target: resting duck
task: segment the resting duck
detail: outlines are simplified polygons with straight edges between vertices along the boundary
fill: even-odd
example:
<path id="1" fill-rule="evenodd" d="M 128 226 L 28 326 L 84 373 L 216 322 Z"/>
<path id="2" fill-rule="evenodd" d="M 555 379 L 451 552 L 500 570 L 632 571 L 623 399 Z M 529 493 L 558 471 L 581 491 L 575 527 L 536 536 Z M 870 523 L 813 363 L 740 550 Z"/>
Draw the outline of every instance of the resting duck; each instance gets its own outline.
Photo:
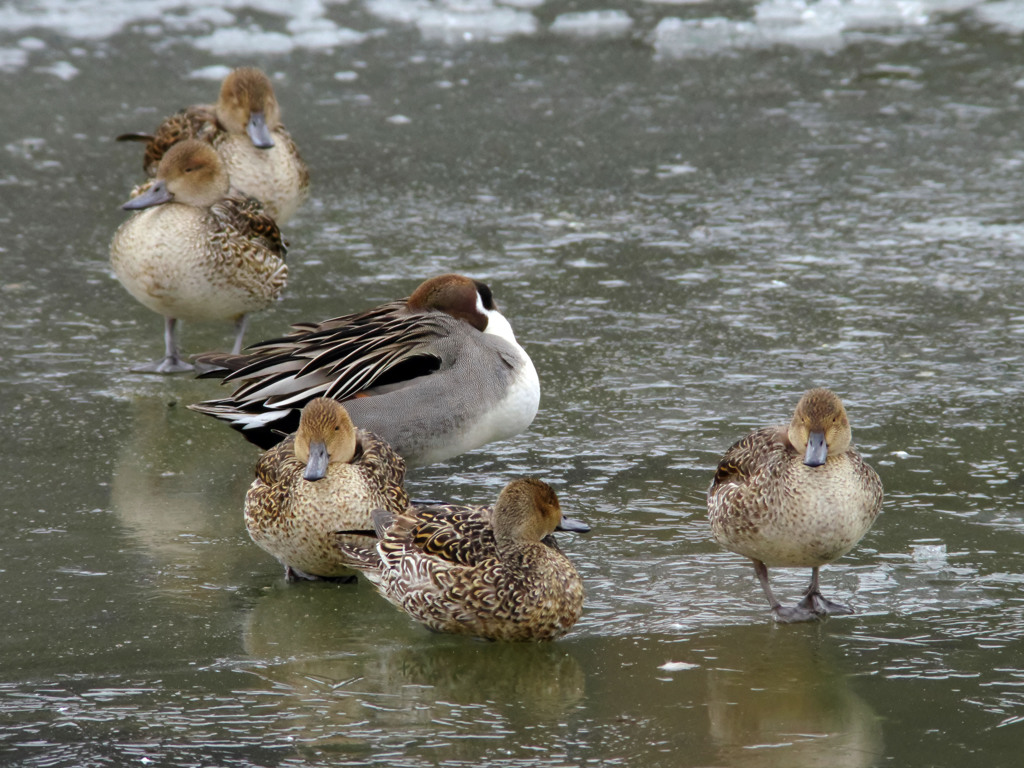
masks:
<path id="1" fill-rule="evenodd" d="M 379 509 L 400 514 L 410 503 L 404 487 L 405 464 L 384 441 L 371 433 L 356 429 L 341 403 L 327 398 L 316 398 L 303 407 L 298 430 L 262 456 L 256 465 L 256 477 L 247 494 L 244 507 L 246 526 L 253 541 L 283 564 L 288 580 L 353 577 L 355 572 L 343 564 L 337 545 L 344 542 L 372 547 L 376 543 L 371 513 Z"/>
<path id="2" fill-rule="evenodd" d="M 286 251 L 277 226 L 255 199 L 229 196 L 228 176 L 218 155 L 209 144 L 195 139 L 176 144 L 161 160 L 155 180 L 146 191 L 123 204 L 123 209 L 139 211 L 119 227 L 111 242 L 111 262 L 114 273 L 127 290 L 146 307 L 165 316 L 165 358 L 135 370 L 167 374 L 194 369 L 180 357 L 176 335 L 177 321 L 234 320 L 237 330 L 233 351 L 240 352 L 248 313 L 266 308 L 278 298 L 287 281 Z"/>
<path id="3" fill-rule="evenodd" d="M 385 598 L 434 631 L 477 636 L 492 640 L 523 641 L 556 639 L 568 632 L 581 615 L 584 594 L 582 581 L 571 561 L 559 550 L 550 534 L 559 529 L 584 532 L 590 527 L 562 515 L 558 499 L 549 485 L 531 477 L 511 481 L 501 492 L 493 508 L 446 505 L 413 507 L 400 514 L 374 513 L 374 523 L 380 540 L 374 550 L 341 544 L 340 549 L 347 563 L 363 572 Z"/>
<path id="4" fill-rule="evenodd" d="M 217 104 L 191 106 L 164 120 L 153 134 L 131 133 L 118 136 L 119 141 L 145 141 L 144 168 L 148 176 L 155 176 L 161 159 L 170 147 L 185 139 L 195 138 L 210 142 L 218 152 L 228 172 L 233 189 L 242 194 L 256 198 L 262 202 L 268 214 L 281 225 L 289 220 L 308 195 L 309 171 L 292 139 L 281 123 L 279 106 L 269 79 L 260 69 L 243 67 L 232 71 L 224 78 Z"/>
<path id="5" fill-rule="evenodd" d="M 495 440 L 506 439 L 528 428 L 538 410 L 540 391 L 536 370 L 493 300 L 489 286 L 461 275 L 447 274 L 424 281 L 409 298 L 322 322 L 295 325 L 295 331 L 281 338 L 256 344 L 244 355 L 206 354 L 196 358 L 208 370 L 203 376 L 219 377 L 238 386 L 230 397 L 189 406 L 195 410 L 228 422 L 254 444 L 267 448 L 296 427 L 299 408 L 314 397 L 323 396 L 343 401 L 355 425 L 380 436 L 412 466 L 441 461 Z"/>
<path id="6" fill-rule="evenodd" d="M 819 567 L 847 554 L 868 531 L 880 510 L 884 492 L 879 477 L 851 445 L 851 428 L 841 400 L 829 389 L 817 388 L 804 393 L 789 425 L 758 429 L 732 446 L 721 459 L 706 498 L 713 535 L 724 548 L 753 559 L 756 573 L 777 621 L 786 623 L 811 620 L 825 615 L 853 613 L 849 607 L 828 601 L 819 592 Z M 794 607 L 782 607 L 770 588 L 767 567 L 812 567 L 812 579 L 802 601 Z"/>

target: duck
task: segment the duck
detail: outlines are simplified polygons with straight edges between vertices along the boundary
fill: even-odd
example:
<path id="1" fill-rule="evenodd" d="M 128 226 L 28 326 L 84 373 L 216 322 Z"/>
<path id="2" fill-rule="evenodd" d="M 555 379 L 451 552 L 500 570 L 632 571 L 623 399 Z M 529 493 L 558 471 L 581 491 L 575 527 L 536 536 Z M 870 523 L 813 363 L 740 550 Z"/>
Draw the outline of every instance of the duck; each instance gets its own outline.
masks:
<path id="1" fill-rule="evenodd" d="M 309 188 L 309 171 L 290 135 L 281 122 L 281 111 L 269 78 L 257 67 L 241 67 L 233 70 L 224 78 L 216 105 L 203 104 L 190 106 L 165 119 L 153 133 L 125 133 L 117 137 L 117 141 L 143 141 L 146 145 L 142 164 L 147 176 L 154 177 L 164 154 L 174 145 L 185 139 L 198 139 L 209 142 L 217 151 L 228 172 L 233 189 L 241 195 L 255 197 L 263 204 L 268 214 L 280 224 L 287 223 L 307 197 Z"/>
<path id="2" fill-rule="evenodd" d="M 344 402 L 353 423 L 384 438 L 410 467 L 440 462 L 493 441 L 507 439 L 527 429 L 539 409 L 540 387 L 536 370 L 527 352 L 519 345 L 507 319 L 498 310 L 489 285 L 462 275 L 446 274 L 425 280 L 409 297 L 361 312 L 314 323 L 298 323 L 288 335 L 252 345 L 244 354 L 209 353 L 196 356 L 206 378 L 218 378 L 237 386 L 229 397 L 192 404 L 191 409 L 227 422 L 253 443 L 266 450 L 295 428 L 299 409 L 311 398 L 325 396 Z"/>
<path id="3" fill-rule="evenodd" d="M 775 620 L 781 623 L 809 621 L 828 616 L 854 613 L 850 607 L 824 599 L 820 591 L 819 568 L 847 554 L 870 529 L 882 507 L 883 487 L 880 478 L 853 446 L 850 423 L 841 399 L 828 388 L 814 388 L 801 395 L 790 424 L 757 429 L 730 447 L 718 465 L 706 497 L 712 536 L 726 549 L 751 559 Z M 802 599 L 796 606 L 783 606 L 771 590 L 768 567 L 812 568 L 811 581 Z"/>
<path id="4" fill-rule="evenodd" d="M 118 227 L 111 241 L 110 256 L 113 272 L 129 293 L 147 308 L 165 317 L 165 355 L 159 361 L 137 367 L 134 371 L 167 374 L 194 370 L 194 366 L 181 357 L 177 337 L 177 321 L 233 320 L 237 328 L 233 351 L 240 352 L 249 313 L 266 308 L 278 299 L 287 281 L 286 248 L 277 225 L 255 199 L 229 195 L 229 178 L 217 152 L 206 142 L 193 139 L 176 144 L 163 156 L 153 184 L 121 206 L 135 213 Z"/>
<path id="5" fill-rule="evenodd" d="M 373 546 L 376 541 L 371 514 L 377 509 L 400 514 L 410 503 L 404 486 L 405 462 L 378 436 L 355 427 L 342 404 L 329 398 L 315 398 L 303 407 L 297 431 L 263 454 L 256 465 L 255 478 L 246 495 L 243 515 L 251 540 L 283 564 L 287 581 L 324 579 L 354 581 L 355 571 L 344 565 L 338 545 L 345 542 Z"/>
<path id="6" fill-rule="evenodd" d="M 571 560 L 558 547 L 552 535 L 556 530 L 589 532 L 589 525 L 562 514 L 558 498 L 548 483 L 527 476 L 513 480 L 502 489 L 493 507 L 449 505 L 413 506 L 398 515 L 377 510 L 373 518 L 379 541 L 374 549 L 343 544 L 338 546 L 347 564 L 363 573 L 385 598 L 433 631 L 505 641 L 545 641 L 564 636 L 581 616 L 584 597 L 583 581 Z"/>

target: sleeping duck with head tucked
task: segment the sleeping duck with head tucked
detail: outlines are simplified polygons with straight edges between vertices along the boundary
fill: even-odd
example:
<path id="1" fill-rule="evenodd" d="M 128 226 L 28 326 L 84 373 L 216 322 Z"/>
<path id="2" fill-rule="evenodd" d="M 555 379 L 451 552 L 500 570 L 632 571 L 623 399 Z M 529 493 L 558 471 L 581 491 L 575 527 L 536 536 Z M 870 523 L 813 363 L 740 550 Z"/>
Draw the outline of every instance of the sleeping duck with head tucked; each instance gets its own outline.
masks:
<path id="1" fill-rule="evenodd" d="M 530 425 L 539 407 L 540 385 L 533 362 L 517 341 L 508 320 L 498 310 L 489 285 L 462 275 L 446 274 L 425 280 L 408 298 L 390 302 L 365 311 L 315 323 L 297 324 L 289 335 L 254 345 L 244 354 L 208 354 L 198 356 L 207 377 L 219 377 L 237 387 L 229 397 L 188 406 L 224 421 L 261 448 L 270 447 L 295 428 L 299 410 L 309 400 L 322 396 L 342 401 L 355 424 L 384 438 L 410 466 L 434 463 L 521 432 Z"/>
<path id="2" fill-rule="evenodd" d="M 260 69 L 241 66 L 225 76 L 216 105 L 193 105 L 165 119 L 153 134 L 129 133 L 118 136 L 118 141 L 142 141 L 146 143 L 143 163 L 147 176 L 155 176 L 163 156 L 172 146 L 185 139 L 199 139 L 210 143 L 218 152 L 230 178 L 232 189 L 241 194 L 259 199 L 271 217 L 280 224 L 286 223 L 305 199 L 309 189 L 309 171 L 294 142 L 281 122 L 281 111 L 270 80 Z"/>
<path id="3" fill-rule="evenodd" d="M 706 498 L 713 537 L 726 549 L 750 558 L 776 621 L 784 623 L 807 621 L 830 615 L 853 613 L 849 607 L 824 599 L 819 589 L 819 568 L 849 552 L 867 532 L 880 511 L 883 497 L 882 483 L 874 470 L 864 462 L 852 444 L 850 423 L 840 398 L 826 388 L 816 388 L 803 394 L 788 425 L 758 429 L 732 446 L 721 459 Z M 795 606 L 783 606 L 774 595 L 768 580 L 768 567 L 811 567 L 812 578 L 802 600 Z"/>
<path id="4" fill-rule="evenodd" d="M 404 488 L 405 463 L 385 442 L 372 433 L 356 429 L 342 404 L 324 397 L 311 400 L 302 410 L 298 431 L 261 456 L 256 467 L 256 477 L 246 496 L 244 511 L 247 529 L 253 541 L 283 564 L 287 579 L 347 579 L 355 576 L 355 571 L 346 566 L 337 547 L 341 542 L 373 547 L 376 543 L 372 514 L 376 509 L 396 514 L 404 511 L 410 501 Z"/>
<path id="5" fill-rule="evenodd" d="M 540 641 L 555 639 L 567 633 L 581 615 L 584 595 L 582 579 L 571 561 L 560 551 L 551 534 L 557 530 L 587 532 L 590 526 L 563 515 L 556 494 L 549 485 L 534 478 L 521 478 L 506 484 L 493 508 L 449 505 L 412 507 L 400 514 L 375 513 L 374 522 L 380 541 L 374 549 L 343 544 L 338 548 L 349 565 L 363 572 L 385 598 L 433 631 L 476 636 L 489 640 Z"/>
<path id="6" fill-rule="evenodd" d="M 248 313 L 264 309 L 277 300 L 287 281 L 286 251 L 277 226 L 255 199 L 229 195 L 228 175 L 217 153 L 208 143 L 193 139 L 178 143 L 163 156 L 153 183 L 121 207 L 136 212 L 115 231 L 110 248 L 111 265 L 117 278 L 140 303 L 165 317 L 165 355 L 161 360 L 134 370 L 159 373 L 171 373 L 193 370 L 193 366 L 181 358 L 177 338 L 177 321 L 233 320 L 237 326 L 233 351 L 240 351 Z"/>

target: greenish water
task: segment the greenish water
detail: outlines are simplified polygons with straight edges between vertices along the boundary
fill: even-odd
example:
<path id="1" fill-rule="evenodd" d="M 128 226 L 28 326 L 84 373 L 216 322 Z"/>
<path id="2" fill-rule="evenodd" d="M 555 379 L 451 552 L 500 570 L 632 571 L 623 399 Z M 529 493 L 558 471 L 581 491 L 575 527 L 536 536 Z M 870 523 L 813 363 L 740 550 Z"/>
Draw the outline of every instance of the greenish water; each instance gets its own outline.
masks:
<path id="1" fill-rule="evenodd" d="M 376 2 L 324 6 L 322 18 L 369 34 L 360 44 L 272 53 L 269 39 L 246 53 L 210 53 L 200 39 L 232 13 L 238 28 L 300 34 L 265 9 L 180 7 L 83 35 L 61 25 L 85 7 L 69 1 L 18 5 L 40 21 L 26 28 L 10 7 L 0 18 L 0 225 L 0 397 L 7 435 L 0 457 L 0 763 L 31 766 L 580 765 L 695 766 L 1016 765 L 1024 726 L 1024 514 L 1021 481 L 1024 201 L 1020 37 L 965 11 L 909 27 L 849 31 L 831 48 L 689 48 L 655 42 L 660 18 L 713 16 L 703 5 L 523 3 L 492 7 L 535 18 L 537 31 L 494 43 L 441 36 L 422 5 L 416 22 L 393 21 Z M 532 473 L 554 484 L 565 508 L 594 526 L 590 535 L 559 540 L 585 576 L 585 616 L 566 638 L 546 646 L 508 646 L 429 634 L 379 599 L 368 585 L 284 584 L 279 566 L 247 539 L 240 510 L 258 453 L 230 430 L 183 407 L 221 392 L 216 382 L 132 375 L 127 369 L 161 351 L 161 319 L 134 302 L 108 272 L 107 247 L 141 163 L 138 149 L 111 141 L 120 131 L 150 129 L 166 112 L 213 97 L 219 80 L 188 77 L 207 66 L 246 63 L 274 72 L 286 123 L 313 171 L 313 198 L 289 225 L 291 281 L 281 304 L 252 319 L 249 341 L 280 333 L 291 321 L 326 318 L 405 295 L 427 275 L 456 270 L 487 281 L 542 377 L 542 409 L 529 432 L 409 476 L 412 496 L 486 504 L 510 478 Z M 749 428 L 786 419 L 802 390 L 826 384 L 844 397 L 858 445 L 886 484 L 881 518 L 854 552 L 822 573 L 824 592 L 858 611 L 817 625 L 773 627 L 750 565 L 711 542 L 703 500 L 718 455 Z M 618 7 L 632 15 L 632 31 L 601 38 L 559 36 L 548 29 L 559 13 Z M 186 352 L 229 347 L 231 327 L 184 326 Z M 776 571 L 779 594 L 793 600 L 808 574 Z M 752 3 L 717 4 L 716 13 L 750 19 Z"/>

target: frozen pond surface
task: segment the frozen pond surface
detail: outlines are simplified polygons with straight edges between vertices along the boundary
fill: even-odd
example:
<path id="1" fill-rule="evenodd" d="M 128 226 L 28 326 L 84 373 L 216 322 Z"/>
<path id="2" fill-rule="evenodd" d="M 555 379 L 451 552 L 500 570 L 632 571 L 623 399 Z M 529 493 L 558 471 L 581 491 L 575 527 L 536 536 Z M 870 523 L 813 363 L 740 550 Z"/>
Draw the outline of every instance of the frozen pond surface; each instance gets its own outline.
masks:
<path id="1" fill-rule="evenodd" d="M 1024 425 L 1024 107 L 1024 5 L 1011 2 L 836 0 L 605 2 L 366 0 L 280 4 L 256 0 L 119 2 L 40 0 L 0 8 L 0 259 L 0 395 L 8 433 L 2 463 L 0 763 L 29 766 L 580 765 L 711 766 L 1011 765 L 1019 761 L 1024 715 L 1024 517 L 1020 434 Z M 249 341 L 280 333 L 292 321 L 325 318 L 405 295 L 426 276 L 454 270 L 487 280 L 542 377 L 542 410 L 528 433 L 409 475 L 413 497 L 488 503 L 511 477 L 534 473 L 555 485 L 567 510 L 593 524 L 590 536 L 561 538 L 587 583 L 586 613 L 571 634 L 550 646 L 505 646 L 431 635 L 395 611 L 366 585 L 285 585 L 278 565 L 247 539 L 240 511 L 257 453 L 227 428 L 183 407 L 221 392 L 215 382 L 128 373 L 160 350 L 160 319 L 133 301 L 109 273 L 106 249 L 141 165 L 138 148 L 111 141 L 187 104 L 211 100 L 226 70 L 253 63 L 273 75 L 286 122 L 314 173 L 312 198 L 287 227 L 291 280 L 282 303 L 252 319 Z M 749 428 L 786 419 L 804 388 L 829 385 L 845 399 L 857 442 L 886 485 L 884 513 L 856 551 L 822 573 L 824 591 L 858 612 L 813 626 L 773 627 L 749 564 L 713 544 L 703 502 L 718 455 Z M 228 347 L 230 327 L 193 325 L 182 329 L 186 352 Z M 776 571 L 779 592 L 792 600 L 808 574 Z"/>

